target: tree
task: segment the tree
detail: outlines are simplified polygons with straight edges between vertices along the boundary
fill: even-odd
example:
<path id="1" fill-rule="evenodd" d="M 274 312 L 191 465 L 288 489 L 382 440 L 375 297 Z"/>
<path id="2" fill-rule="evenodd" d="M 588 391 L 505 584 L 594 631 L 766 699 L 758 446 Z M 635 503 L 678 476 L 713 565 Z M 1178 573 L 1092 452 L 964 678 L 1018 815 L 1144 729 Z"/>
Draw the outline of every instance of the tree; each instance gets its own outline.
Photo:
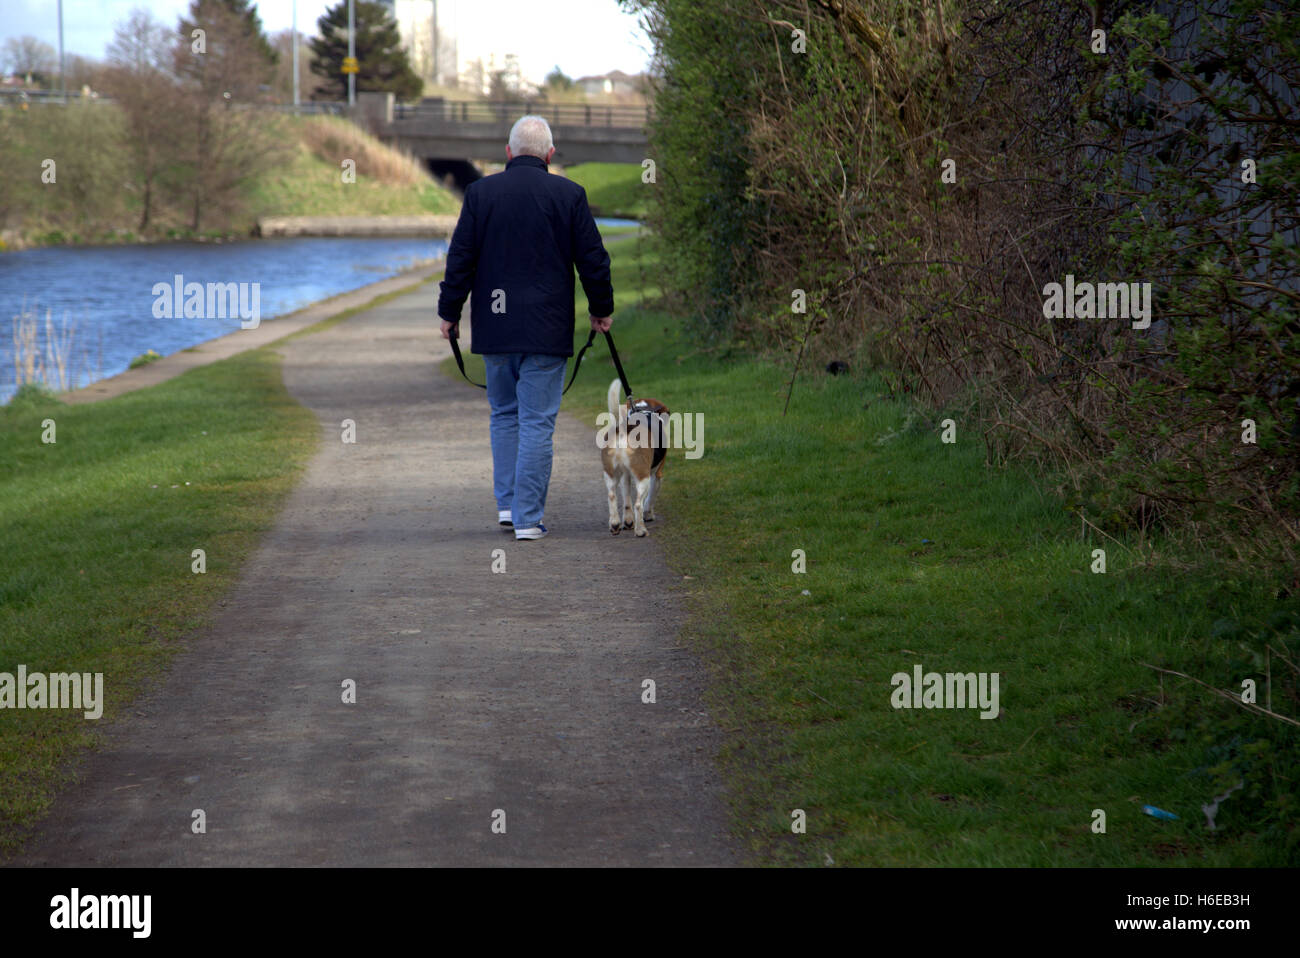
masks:
<path id="1" fill-rule="evenodd" d="M 550 90 L 563 91 L 568 91 L 574 86 L 574 80 L 565 74 L 557 64 L 551 72 L 546 75 L 544 82 L 545 87 Z"/>
<path id="2" fill-rule="evenodd" d="M 217 18 L 236 27 L 236 31 L 247 43 L 251 44 L 253 52 L 271 68 L 278 63 L 279 54 L 264 31 L 255 5 L 250 5 L 250 0 L 191 0 L 190 19 L 181 21 L 181 29 L 187 40 L 191 38 L 191 31 L 196 27 L 204 27 L 208 20 Z"/>
<path id="3" fill-rule="evenodd" d="M 477 58 L 467 63 L 464 72 L 464 86 L 476 96 L 484 96 L 486 92 L 487 81 L 487 70 L 481 58 Z"/>
<path id="4" fill-rule="evenodd" d="M 277 99 L 286 102 L 292 102 L 293 86 L 293 30 L 285 29 L 272 36 L 272 43 L 279 56 L 273 83 L 273 91 Z M 303 35 L 299 32 L 298 37 L 299 52 L 298 63 L 300 97 L 309 98 L 317 83 L 310 69 L 312 58 L 310 47 Z"/>
<path id="5" fill-rule="evenodd" d="M 84 87 L 88 87 L 95 91 L 102 83 L 105 75 L 105 68 L 104 64 L 93 59 L 75 54 L 67 54 L 66 59 L 67 81 L 66 86 L 68 91 L 80 91 Z"/>
<path id="6" fill-rule="evenodd" d="M 271 80 L 277 56 L 263 33 L 255 10 L 249 10 L 247 0 L 192 0 L 189 19 L 182 19 L 173 57 L 180 93 L 177 113 L 184 122 L 185 165 L 190 172 L 185 187 L 192 201 L 191 228 L 198 233 L 209 207 L 229 211 L 239 202 L 241 189 L 248 181 L 276 161 L 282 151 L 273 134 L 248 105 Z M 194 37 L 194 30 L 203 30 L 201 47 Z"/>
<path id="7" fill-rule="evenodd" d="M 360 92 L 393 92 L 400 100 L 416 99 L 423 92 L 423 83 L 411 68 L 406 52 L 402 49 L 397 25 L 384 4 L 367 0 L 356 0 L 354 12 L 356 35 L 354 47 L 359 69 L 356 79 L 356 90 Z M 317 20 L 319 35 L 310 41 L 314 59 L 310 69 L 322 79 L 321 98 L 345 99 L 347 94 L 347 75 L 342 72 L 343 61 L 348 52 L 347 21 L 347 0 L 341 0 Z"/>
<path id="8" fill-rule="evenodd" d="M 155 186 L 161 172 L 173 163 L 177 154 L 178 126 L 176 118 L 177 93 L 175 81 L 166 70 L 171 58 L 172 31 L 145 8 L 137 8 L 115 26 L 114 37 L 107 49 L 109 68 L 105 78 L 106 89 L 117 103 L 124 116 L 123 145 L 131 159 L 130 170 L 138 185 L 141 207 L 140 232 L 147 230 L 153 212 Z"/>
<path id="9" fill-rule="evenodd" d="M 116 69 L 125 69 L 137 74 L 162 73 L 166 71 L 170 62 L 172 32 L 146 8 L 136 7 L 126 18 L 115 25 L 113 39 L 107 47 L 107 60 Z"/>
<path id="10" fill-rule="evenodd" d="M 249 9 L 247 0 L 192 0 L 188 19 L 180 20 L 180 37 L 176 49 L 175 67 L 177 75 L 204 88 L 209 94 L 237 102 L 246 102 L 257 98 L 261 88 L 271 82 L 278 55 L 263 31 L 255 8 Z M 195 30 L 202 30 L 201 44 L 194 37 Z"/>
<path id="11" fill-rule="evenodd" d="M 16 75 L 33 74 L 37 82 L 45 83 L 57 71 L 57 57 L 53 47 L 33 36 L 26 35 L 6 39 L 0 57 L 0 63 L 9 71 Z"/>

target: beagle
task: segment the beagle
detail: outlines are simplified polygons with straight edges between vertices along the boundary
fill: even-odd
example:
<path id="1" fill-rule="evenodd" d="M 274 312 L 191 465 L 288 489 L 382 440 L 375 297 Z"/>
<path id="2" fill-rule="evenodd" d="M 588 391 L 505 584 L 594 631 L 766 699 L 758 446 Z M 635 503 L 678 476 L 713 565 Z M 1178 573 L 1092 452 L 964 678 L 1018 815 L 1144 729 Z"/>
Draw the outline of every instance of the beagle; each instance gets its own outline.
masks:
<path id="1" fill-rule="evenodd" d="M 610 424 L 597 430 L 597 444 L 600 449 L 608 496 L 610 533 L 616 535 L 624 528 L 634 528 L 637 537 L 647 536 L 645 522 L 654 520 L 652 503 L 662 478 L 667 447 L 668 408 L 655 399 L 638 399 L 633 405 L 619 404 L 620 380 L 614 379 L 606 395 Z M 621 524 L 618 501 L 622 490 L 623 507 Z"/>

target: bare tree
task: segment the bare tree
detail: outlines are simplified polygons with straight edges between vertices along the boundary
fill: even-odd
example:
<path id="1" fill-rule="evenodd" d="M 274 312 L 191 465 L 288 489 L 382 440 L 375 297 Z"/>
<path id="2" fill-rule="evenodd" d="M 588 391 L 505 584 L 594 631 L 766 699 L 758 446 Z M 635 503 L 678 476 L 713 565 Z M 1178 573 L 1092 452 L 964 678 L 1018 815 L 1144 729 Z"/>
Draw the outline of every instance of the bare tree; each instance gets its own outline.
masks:
<path id="1" fill-rule="evenodd" d="M 19 37 L 11 37 L 5 40 L 0 59 L 6 69 L 15 74 L 25 74 L 32 73 L 47 76 L 55 72 L 57 65 L 57 56 L 53 47 L 33 36 L 26 35 Z"/>
<path id="2" fill-rule="evenodd" d="M 287 29 L 274 34 L 271 38 L 272 46 L 279 55 L 272 86 L 277 99 L 287 102 L 292 102 L 293 80 L 292 29 Z M 299 31 L 298 36 L 299 52 L 298 65 L 300 98 L 304 100 L 308 99 L 317 86 L 317 79 L 310 69 L 313 53 L 303 34 Z"/>
<path id="3" fill-rule="evenodd" d="M 190 174 L 186 184 L 191 200 L 191 228 L 198 233 L 211 208 L 229 213 L 238 205 L 242 186 L 283 156 L 283 148 L 263 116 L 249 107 L 262 97 L 262 87 L 270 82 L 276 57 L 257 24 L 251 23 L 242 0 L 193 0 L 189 20 L 181 20 L 181 34 L 173 49 L 174 70 L 181 82 L 178 114 L 182 119 L 185 162 Z M 202 44 L 194 36 L 201 29 Z"/>
<path id="4" fill-rule="evenodd" d="M 175 160 L 178 129 L 174 111 L 178 100 L 175 80 L 168 72 L 174 33 L 147 9 L 137 8 L 115 27 L 114 37 L 108 48 L 109 71 L 106 77 L 106 88 L 124 114 L 123 144 L 131 159 L 131 171 L 140 191 L 141 211 L 139 229 L 142 233 L 148 228 L 153 210 L 155 185 L 161 172 Z"/>
<path id="5" fill-rule="evenodd" d="M 92 91 L 98 90 L 103 84 L 106 73 L 106 68 L 105 64 L 94 59 L 75 54 L 68 54 L 66 58 L 67 64 L 67 87 L 69 91 L 90 89 Z"/>
<path id="6" fill-rule="evenodd" d="M 468 62 L 464 71 L 464 87 L 478 97 L 485 95 L 488 82 L 488 74 L 481 57 Z"/>
<path id="7" fill-rule="evenodd" d="M 127 69 L 137 74 L 148 75 L 150 71 L 166 72 L 170 64 L 170 52 L 174 33 L 146 8 L 138 7 L 115 26 L 114 37 L 107 49 L 108 60 L 114 66 Z"/>

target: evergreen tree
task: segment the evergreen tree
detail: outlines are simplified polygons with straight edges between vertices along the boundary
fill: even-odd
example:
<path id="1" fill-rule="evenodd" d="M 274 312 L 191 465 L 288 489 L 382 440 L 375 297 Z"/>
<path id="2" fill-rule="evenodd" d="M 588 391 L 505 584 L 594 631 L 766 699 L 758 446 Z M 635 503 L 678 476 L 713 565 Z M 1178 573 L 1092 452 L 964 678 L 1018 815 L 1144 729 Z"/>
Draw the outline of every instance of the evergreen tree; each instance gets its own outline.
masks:
<path id="1" fill-rule="evenodd" d="M 269 83 L 279 56 L 264 32 L 255 6 L 250 6 L 249 0 L 192 0 L 188 16 L 180 21 L 180 40 L 176 49 L 176 72 L 182 78 L 203 87 L 208 95 L 229 95 L 235 102 L 256 99 L 260 86 Z M 195 29 L 203 29 L 202 53 L 195 51 Z"/>
<path id="2" fill-rule="evenodd" d="M 359 66 L 356 82 L 357 92 L 393 92 L 399 99 L 408 100 L 418 98 L 423 90 L 423 82 L 410 66 L 405 50 L 401 48 L 398 27 L 384 4 L 367 0 L 355 0 L 354 14 L 356 31 L 355 53 Z M 343 61 L 348 52 L 347 25 L 347 0 L 340 0 L 316 21 L 320 35 L 310 41 L 314 59 L 310 69 L 325 81 L 317 97 L 345 99 L 347 94 L 347 75 L 342 72 Z"/>
<path id="3" fill-rule="evenodd" d="M 189 38 L 194 27 L 205 27 L 207 23 L 218 16 L 222 21 L 232 19 L 239 23 L 241 35 L 250 42 L 258 55 L 271 68 L 279 62 L 279 53 L 274 48 L 264 30 L 256 7 L 247 0 L 192 0 L 188 20 L 181 21 L 183 35 Z"/>
<path id="4" fill-rule="evenodd" d="M 551 72 L 547 74 L 544 80 L 544 87 L 560 91 L 566 91 L 570 89 L 574 86 L 574 80 L 565 74 L 557 64 Z"/>

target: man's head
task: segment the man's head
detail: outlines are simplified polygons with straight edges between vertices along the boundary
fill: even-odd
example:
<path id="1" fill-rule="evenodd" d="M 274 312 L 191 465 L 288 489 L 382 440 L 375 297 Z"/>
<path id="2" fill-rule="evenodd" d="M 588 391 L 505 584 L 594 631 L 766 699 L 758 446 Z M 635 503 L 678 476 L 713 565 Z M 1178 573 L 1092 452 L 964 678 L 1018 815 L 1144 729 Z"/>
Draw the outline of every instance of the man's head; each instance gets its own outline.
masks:
<path id="1" fill-rule="evenodd" d="M 507 153 L 508 160 L 523 155 L 535 156 L 549 163 L 555 150 L 551 130 L 545 118 L 534 115 L 526 115 L 517 121 L 510 132 Z"/>

